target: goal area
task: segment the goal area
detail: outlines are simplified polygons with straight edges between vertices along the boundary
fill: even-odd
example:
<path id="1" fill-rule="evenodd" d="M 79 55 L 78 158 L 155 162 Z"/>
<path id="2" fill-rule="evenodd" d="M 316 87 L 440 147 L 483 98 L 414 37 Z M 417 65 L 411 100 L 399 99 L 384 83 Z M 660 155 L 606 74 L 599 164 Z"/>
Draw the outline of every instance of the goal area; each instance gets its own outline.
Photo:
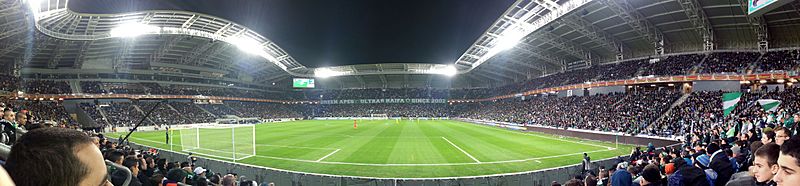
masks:
<path id="1" fill-rule="evenodd" d="M 389 119 L 388 114 L 370 114 L 370 118 L 373 119 Z"/>
<path id="2" fill-rule="evenodd" d="M 182 151 L 200 155 L 233 160 L 234 162 L 248 158 L 256 155 L 255 140 L 255 125 L 215 125 L 213 126 L 200 126 L 192 128 L 180 130 L 181 146 Z"/>

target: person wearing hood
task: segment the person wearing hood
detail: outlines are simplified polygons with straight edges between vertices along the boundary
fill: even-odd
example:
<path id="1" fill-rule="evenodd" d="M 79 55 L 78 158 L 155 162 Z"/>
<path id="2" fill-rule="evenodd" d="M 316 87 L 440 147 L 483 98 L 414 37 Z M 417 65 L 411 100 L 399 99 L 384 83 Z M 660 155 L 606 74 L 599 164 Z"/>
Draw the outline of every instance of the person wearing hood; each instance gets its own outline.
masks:
<path id="1" fill-rule="evenodd" d="M 668 185 L 680 185 L 682 184 L 675 184 L 675 182 L 683 183 L 682 185 L 693 186 L 706 186 L 710 185 L 710 183 L 706 176 L 705 172 L 699 168 L 692 166 L 688 164 L 681 158 L 673 159 L 674 166 L 676 170 L 669 178 Z"/>
<path id="2" fill-rule="evenodd" d="M 628 163 L 624 162 L 619 164 L 618 165 L 617 169 L 611 177 L 611 185 L 616 186 L 631 186 L 633 182 L 632 181 L 632 175 L 627 171 Z"/>
<path id="3" fill-rule="evenodd" d="M 708 167 L 712 169 L 717 175 L 717 176 L 714 182 L 714 186 L 724 186 L 728 182 L 735 171 L 730 159 L 724 151 L 715 143 L 712 143 L 707 146 L 706 151 L 711 154 L 710 157 L 710 162 Z"/>

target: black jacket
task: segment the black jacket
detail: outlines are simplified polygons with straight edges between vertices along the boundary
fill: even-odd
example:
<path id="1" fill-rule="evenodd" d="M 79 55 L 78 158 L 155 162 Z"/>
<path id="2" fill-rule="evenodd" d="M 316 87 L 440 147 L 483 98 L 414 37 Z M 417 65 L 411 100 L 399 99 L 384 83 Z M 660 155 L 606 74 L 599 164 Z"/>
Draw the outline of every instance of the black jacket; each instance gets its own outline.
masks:
<path id="1" fill-rule="evenodd" d="M 706 186 L 710 185 L 707 179 L 706 175 L 704 171 L 696 167 L 689 165 L 685 162 L 683 158 L 677 158 L 673 159 L 675 167 L 679 170 L 682 177 L 682 182 L 687 186 Z"/>
<path id="2" fill-rule="evenodd" d="M 717 173 L 717 178 L 714 185 L 717 186 L 723 186 L 729 181 L 731 177 L 735 172 L 733 168 L 732 163 L 727 155 L 721 150 L 719 150 L 712 155 L 709 167 Z"/>

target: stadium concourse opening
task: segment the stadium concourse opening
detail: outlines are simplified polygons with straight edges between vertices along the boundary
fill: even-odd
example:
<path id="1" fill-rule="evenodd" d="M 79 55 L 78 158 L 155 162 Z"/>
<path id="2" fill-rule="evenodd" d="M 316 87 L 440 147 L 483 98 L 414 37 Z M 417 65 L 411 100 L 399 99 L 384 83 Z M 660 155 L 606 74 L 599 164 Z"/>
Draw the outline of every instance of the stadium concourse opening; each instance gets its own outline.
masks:
<path id="1" fill-rule="evenodd" d="M 782 0 L 699 1 L 687 0 L 657 1 L 600 0 L 322 1 L 192 1 L 0 0 L 0 175 L 0 185 L 495 185 L 793 185 L 800 180 L 800 139 L 797 134 L 800 117 L 800 41 L 796 35 L 800 27 L 800 1 Z"/>

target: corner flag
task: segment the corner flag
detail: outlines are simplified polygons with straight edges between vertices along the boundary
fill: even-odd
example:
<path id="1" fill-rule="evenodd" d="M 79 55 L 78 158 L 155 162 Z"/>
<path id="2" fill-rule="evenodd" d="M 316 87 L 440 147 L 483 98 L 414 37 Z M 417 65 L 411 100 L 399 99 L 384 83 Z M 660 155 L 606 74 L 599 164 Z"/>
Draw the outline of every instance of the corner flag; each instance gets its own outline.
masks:
<path id="1" fill-rule="evenodd" d="M 723 104 L 723 116 L 726 117 L 734 110 L 741 98 L 742 93 L 740 92 L 734 92 L 732 93 L 727 93 L 723 94 L 722 98 Z"/>

